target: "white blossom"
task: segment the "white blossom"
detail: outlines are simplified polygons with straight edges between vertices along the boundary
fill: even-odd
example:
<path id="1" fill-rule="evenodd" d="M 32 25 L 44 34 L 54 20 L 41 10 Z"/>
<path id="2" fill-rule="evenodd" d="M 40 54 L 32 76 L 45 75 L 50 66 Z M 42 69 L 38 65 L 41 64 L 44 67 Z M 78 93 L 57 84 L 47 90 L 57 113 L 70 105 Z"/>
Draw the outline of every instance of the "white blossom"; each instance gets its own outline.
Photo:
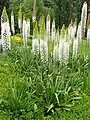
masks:
<path id="1" fill-rule="evenodd" d="M 32 42 L 32 52 L 40 54 L 39 53 L 39 39 L 33 39 Z"/>
<path id="2" fill-rule="evenodd" d="M 14 34 L 15 34 L 14 21 L 14 15 L 12 10 L 11 15 L 11 29 L 13 33 Z"/>
<path id="3" fill-rule="evenodd" d="M 9 21 L 8 16 L 6 12 L 6 9 L 4 8 L 2 13 L 1 20 L 1 33 L 2 47 L 3 51 L 5 51 L 9 49 L 11 49 L 10 36 L 11 35 Z"/>
<path id="4" fill-rule="evenodd" d="M 56 40 L 55 39 L 56 34 L 55 21 L 53 19 L 52 26 L 52 35 L 51 33 L 52 37 L 52 41 Z"/>
<path id="5" fill-rule="evenodd" d="M 32 52 L 39 54 L 40 54 L 42 60 L 43 59 L 48 60 L 48 46 L 47 41 L 37 39 L 33 39 L 32 42 Z"/>
<path id="6" fill-rule="evenodd" d="M 82 36 L 80 37 L 84 38 L 85 36 L 85 32 L 87 19 L 87 3 L 85 1 L 82 8 L 81 21 L 81 30 Z"/>
<path id="7" fill-rule="evenodd" d="M 27 30 L 27 23 L 24 17 L 23 22 L 23 35 L 24 45 L 27 45 L 27 33 L 28 35 Z"/>
<path id="8" fill-rule="evenodd" d="M 70 37 L 70 38 L 74 39 L 76 32 L 76 26 L 70 26 L 68 29 L 68 34 Z"/>
<path id="9" fill-rule="evenodd" d="M 18 18 L 18 26 L 21 31 L 22 28 L 22 9 L 20 4 L 20 6 Z"/>
<path id="10" fill-rule="evenodd" d="M 30 35 L 30 19 L 27 19 L 27 36 L 29 39 Z"/>
<path id="11" fill-rule="evenodd" d="M 40 51 L 41 59 L 49 60 L 48 59 L 48 46 L 47 41 L 41 40 L 40 41 Z"/>
<path id="12" fill-rule="evenodd" d="M 78 52 L 78 38 L 76 38 L 75 40 L 74 38 L 73 47 L 73 56 L 77 56 Z"/>
<path id="13" fill-rule="evenodd" d="M 59 49 L 58 45 L 56 46 L 54 46 L 53 55 L 53 59 L 57 61 L 58 59 L 59 61 Z"/>
<path id="14" fill-rule="evenodd" d="M 64 42 L 64 46 L 63 55 L 63 59 L 66 63 L 69 58 L 69 43 L 68 42 Z"/>
<path id="15" fill-rule="evenodd" d="M 50 15 L 48 14 L 46 21 L 46 39 L 49 40 L 50 40 Z"/>
<path id="16" fill-rule="evenodd" d="M 67 62 L 67 61 L 69 58 L 69 46 L 68 42 L 65 41 L 65 40 L 61 40 L 63 41 L 60 41 L 59 45 L 59 49 L 60 53 L 59 56 L 59 60 L 62 60 L 63 62 Z"/>
<path id="17" fill-rule="evenodd" d="M 58 43 L 60 44 L 54 47 L 53 56 L 54 59 L 57 60 L 64 62 L 68 62 L 67 61 L 69 58 L 69 46 L 68 42 L 64 41 L 66 40 L 62 40 Z"/>

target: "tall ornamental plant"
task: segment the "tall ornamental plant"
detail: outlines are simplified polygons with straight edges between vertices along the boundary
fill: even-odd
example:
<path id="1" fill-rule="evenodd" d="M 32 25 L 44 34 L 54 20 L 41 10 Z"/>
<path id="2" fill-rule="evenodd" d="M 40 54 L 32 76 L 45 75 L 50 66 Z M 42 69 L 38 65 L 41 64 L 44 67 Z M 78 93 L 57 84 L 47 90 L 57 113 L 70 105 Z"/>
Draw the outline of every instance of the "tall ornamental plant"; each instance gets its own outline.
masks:
<path id="1" fill-rule="evenodd" d="M 54 41 L 55 40 L 56 32 L 55 24 L 55 20 L 53 20 L 52 25 L 52 34 L 51 32 L 52 41 Z"/>
<path id="2" fill-rule="evenodd" d="M 15 34 L 14 21 L 14 15 L 12 10 L 11 15 L 11 29 L 13 34 Z"/>
<path id="3" fill-rule="evenodd" d="M 22 8 L 20 4 L 20 6 L 18 16 L 18 26 L 20 30 L 21 33 L 22 27 Z"/>
<path id="4" fill-rule="evenodd" d="M 40 54 L 39 53 L 39 41 L 38 37 L 39 39 L 38 35 L 39 35 L 38 29 L 37 22 L 35 22 L 35 27 L 33 29 L 33 33 L 32 46 L 32 52 Z"/>
<path id="5" fill-rule="evenodd" d="M 50 19 L 50 15 L 48 13 L 46 21 L 46 37 L 47 41 L 50 40 L 50 24 L 51 20 Z"/>
<path id="6" fill-rule="evenodd" d="M 1 33 L 2 47 L 3 52 L 4 51 L 12 49 L 11 48 L 10 37 L 11 33 L 10 32 L 10 28 L 8 16 L 6 10 L 6 8 L 4 7 L 1 18 Z"/>
<path id="7" fill-rule="evenodd" d="M 30 35 L 30 19 L 27 19 L 27 36 L 29 39 Z"/>
<path id="8" fill-rule="evenodd" d="M 39 48 L 41 59 L 45 59 L 48 60 L 48 43 L 45 36 L 46 31 L 45 28 L 45 19 L 43 15 L 40 19 L 39 24 L 39 35 L 40 33 L 39 38 L 40 36 L 39 41 Z"/>
<path id="9" fill-rule="evenodd" d="M 34 24 L 36 20 L 36 0 L 34 0 L 33 11 L 32 20 Z"/>
<path id="10" fill-rule="evenodd" d="M 76 57 L 78 53 L 78 45 L 79 41 L 78 43 L 78 37 L 74 39 L 73 46 L 73 57 Z"/>
<path id="11" fill-rule="evenodd" d="M 25 16 L 23 19 L 23 34 L 24 46 L 28 45 L 27 44 L 28 33 L 27 30 L 27 23 L 25 19 Z"/>
<path id="12" fill-rule="evenodd" d="M 23 17 L 23 34 L 24 46 L 27 45 L 27 41 L 30 36 L 30 19 L 25 20 L 25 17 Z"/>
<path id="13" fill-rule="evenodd" d="M 39 21 L 39 29 L 40 39 L 43 39 L 44 41 L 45 37 L 45 32 L 46 34 L 45 26 L 45 17 L 43 16 L 42 15 Z"/>
<path id="14" fill-rule="evenodd" d="M 61 30 L 60 37 L 57 43 L 54 47 L 53 54 L 53 59 L 57 61 L 61 61 L 62 62 L 67 63 L 69 58 L 69 52 L 70 48 L 69 50 L 69 44 L 68 40 L 66 36 L 66 33 L 65 26 L 63 25 Z"/>
<path id="15" fill-rule="evenodd" d="M 32 15 L 33 29 L 33 33 L 32 46 L 32 52 L 34 53 L 38 53 L 39 55 L 39 44 L 38 35 L 39 35 L 37 22 L 36 19 L 36 0 L 34 0 L 33 11 Z"/>
<path id="16" fill-rule="evenodd" d="M 85 37 L 85 32 L 87 19 L 87 3 L 85 1 L 82 8 L 81 21 L 81 33 L 82 37 L 81 35 L 82 39 Z"/>

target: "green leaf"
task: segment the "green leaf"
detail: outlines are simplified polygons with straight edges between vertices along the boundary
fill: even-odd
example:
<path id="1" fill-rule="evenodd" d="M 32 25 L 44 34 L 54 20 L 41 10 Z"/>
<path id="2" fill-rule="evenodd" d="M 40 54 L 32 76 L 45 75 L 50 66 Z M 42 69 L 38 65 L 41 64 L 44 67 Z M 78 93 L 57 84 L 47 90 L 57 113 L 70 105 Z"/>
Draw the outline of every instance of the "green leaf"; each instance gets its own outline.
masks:
<path id="1" fill-rule="evenodd" d="M 54 106 L 55 105 L 51 104 L 48 109 L 47 112 L 48 113 Z"/>

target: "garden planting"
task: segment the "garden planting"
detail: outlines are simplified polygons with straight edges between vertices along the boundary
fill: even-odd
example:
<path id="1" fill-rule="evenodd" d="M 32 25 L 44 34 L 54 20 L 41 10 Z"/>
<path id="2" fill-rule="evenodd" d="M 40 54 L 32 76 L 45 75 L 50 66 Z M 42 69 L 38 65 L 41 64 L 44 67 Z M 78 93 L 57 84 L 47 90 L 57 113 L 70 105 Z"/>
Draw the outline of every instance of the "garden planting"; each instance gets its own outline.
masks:
<path id="1" fill-rule="evenodd" d="M 32 19 L 33 29 L 31 26 L 31 20 L 22 15 L 22 8 L 20 4 L 20 7 L 18 17 L 18 28 L 20 32 L 16 33 L 15 24 L 15 20 L 14 11 L 11 12 L 11 18 L 10 20 L 4 6 L 3 11 L 1 17 L 1 28 L 0 51 L 0 120 L 90 120 L 90 25 L 87 29 L 87 4 L 88 3 L 84 2 L 81 15 L 81 22 L 77 25 L 76 21 L 70 23 L 67 28 L 64 24 L 60 30 L 59 27 L 56 30 L 55 20 L 51 18 L 50 14 L 47 14 L 47 17 L 41 16 L 38 21 L 36 18 L 35 9 L 32 15 Z M 31 34 L 31 29 L 32 31 L 33 34 Z"/>

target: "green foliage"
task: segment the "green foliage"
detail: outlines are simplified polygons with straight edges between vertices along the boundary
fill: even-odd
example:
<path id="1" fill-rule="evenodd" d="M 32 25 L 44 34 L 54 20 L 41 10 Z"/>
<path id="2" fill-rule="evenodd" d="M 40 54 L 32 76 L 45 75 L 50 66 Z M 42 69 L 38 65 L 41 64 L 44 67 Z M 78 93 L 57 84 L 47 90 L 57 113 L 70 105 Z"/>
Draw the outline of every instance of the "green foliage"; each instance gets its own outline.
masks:
<path id="1" fill-rule="evenodd" d="M 47 120 L 56 120 L 54 119 L 61 120 L 59 119 L 64 120 L 85 120 L 83 119 L 88 120 L 90 119 L 90 110 L 89 105 L 90 107 L 89 103 L 90 101 L 89 100 L 90 98 L 88 96 L 84 95 L 83 94 L 83 99 L 76 103 L 76 107 L 75 105 L 70 112 L 64 111 L 63 112 L 59 109 L 57 109 L 55 113 L 52 114 L 52 116 L 49 116 L 44 119 Z"/>
<path id="2" fill-rule="evenodd" d="M 85 111 L 87 110 L 89 114 L 90 109 L 86 107 L 86 102 L 88 106 L 88 97 L 83 98 L 82 92 L 86 92 L 86 94 L 89 90 L 89 86 L 87 90 L 87 84 L 85 83 L 89 81 L 90 80 L 84 80 L 87 78 L 88 74 L 89 59 L 85 59 L 85 57 L 81 56 L 76 57 L 78 58 L 70 58 L 67 64 L 52 61 L 50 57 L 48 62 L 44 60 L 43 62 L 38 55 L 33 55 L 30 48 L 29 47 L 25 48 L 23 47 L 17 46 L 11 49 L 11 51 L 7 53 L 1 54 L 0 59 L 1 60 L 0 65 L 0 85 L 1 83 L 0 91 L 1 89 L 0 98 L 0 117 L 5 116 L 3 117 L 7 116 L 7 119 L 22 119 L 26 120 L 30 119 L 43 120 L 53 120 L 55 119 L 60 120 L 58 119 L 66 120 L 71 119 L 75 120 L 80 119 L 85 115 L 88 119 L 90 115 L 86 116 L 87 115 Z M 6 59 L 6 63 L 4 62 Z M 83 110 L 84 112 L 81 111 Z"/>

